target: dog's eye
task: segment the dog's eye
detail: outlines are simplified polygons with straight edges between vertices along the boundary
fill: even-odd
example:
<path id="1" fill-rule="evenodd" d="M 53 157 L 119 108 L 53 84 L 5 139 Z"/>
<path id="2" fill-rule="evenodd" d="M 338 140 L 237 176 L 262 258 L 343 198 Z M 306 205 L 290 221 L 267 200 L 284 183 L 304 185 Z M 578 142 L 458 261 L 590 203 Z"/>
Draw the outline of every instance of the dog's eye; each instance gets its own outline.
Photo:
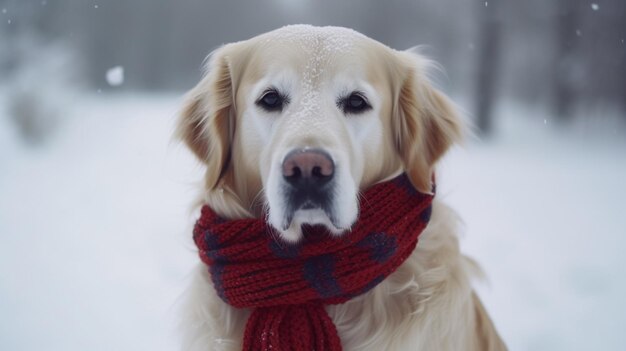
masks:
<path id="1" fill-rule="evenodd" d="M 265 91 L 261 97 L 256 103 L 260 107 L 269 112 L 281 111 L 287 99 L 277 91 L 273 89 L 268 89 L 270 90 Z"/>
<path id="2" fill-rule="evenodd" d="M 339 106 L 343 109 L 344 113 L 349 114 L 358 114 L 370 109 L 371 107 L 365 97 L 360 93 L 354 92 L 347 97 L 341 100 Z"/>

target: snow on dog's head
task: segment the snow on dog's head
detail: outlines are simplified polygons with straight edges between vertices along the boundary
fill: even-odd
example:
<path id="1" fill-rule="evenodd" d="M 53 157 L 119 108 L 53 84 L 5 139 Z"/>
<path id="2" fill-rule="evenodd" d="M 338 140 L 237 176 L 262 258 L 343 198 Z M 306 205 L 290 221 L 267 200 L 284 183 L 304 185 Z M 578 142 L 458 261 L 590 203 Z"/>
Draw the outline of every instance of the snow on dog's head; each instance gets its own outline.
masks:
<path id="1" fill-rule="evenodd" d="M 205 77 L 190 93 L 179 124 L 179 133 L 196 155 L 207 164 L 205 201 L 226 218 L 264 216 L 285 241 L 297 241 L 302 237 L 302 224 L 325 225 L 331 234 L 339 235 L 351 227 L 358 217 L 358 191 L 405 169 L 415 187 L 429 192 L 432 166 L 460 132 L 449 101 L 431 86 L 424 71 L 428 61 L 415 54 L 393 50 L 361 34 L 346 28 L 297 25 L 284 27 L 248 40 L 226 45 L 211 54 Z"/>

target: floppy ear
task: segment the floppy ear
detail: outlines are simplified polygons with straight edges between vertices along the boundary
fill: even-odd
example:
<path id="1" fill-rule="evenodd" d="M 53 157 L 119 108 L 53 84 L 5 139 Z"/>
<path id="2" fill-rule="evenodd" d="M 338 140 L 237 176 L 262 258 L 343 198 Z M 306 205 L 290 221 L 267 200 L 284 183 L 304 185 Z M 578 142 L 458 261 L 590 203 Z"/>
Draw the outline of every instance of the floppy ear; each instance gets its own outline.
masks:
<path id="1" fill-rule="evenodd" d="M 234 106 L 233 87 L 228 53 L 230 46 L 224 46 L 211 54 L 203 78 L 188 94 L 178 122 L 177 134 L 195 154 L 199 159 L 207 165 L 206 182 L 208 189 L 214 189 L 229 166 L 230 152 L 230 146 L 234 129 Z"/>
<path id="2" fill-rule="evenodd" d="M 433 87 L 427 78 L 425 71 L 428 65 L 428 61 L 414 54 L 404 53 L 398 53 L 404 66 L 403 81 L 399 90 L 392 123 L 396 147 L 404 166 L 406 172 L 414 186 L 420 191 L 428 193 L 432 192 L 432 174 L 434 165 L 454 142 L 459 140 L 461 135 L 461 126 L 453 105 L 446 96 Z"/>

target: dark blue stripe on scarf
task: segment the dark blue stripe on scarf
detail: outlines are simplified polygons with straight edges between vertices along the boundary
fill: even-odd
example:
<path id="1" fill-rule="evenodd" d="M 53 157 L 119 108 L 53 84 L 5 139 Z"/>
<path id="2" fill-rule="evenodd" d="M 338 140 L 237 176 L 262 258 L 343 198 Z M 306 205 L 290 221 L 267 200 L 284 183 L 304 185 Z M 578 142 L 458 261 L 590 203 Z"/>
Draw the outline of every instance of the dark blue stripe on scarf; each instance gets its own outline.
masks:
<path id="1" fill-rule="evenodd" d="M 397 249 L 397 239 L 393 236 L 389 236 L 382 232 L 375 232 L 369 234 L 362 239 L 358 244 L 358 246 L 370 249 L 370 258 L 374 261 L 378 263 L 385 263 L 388 259 L 394 255 Z"/>
<path id="2" fill-rule="evenodd" d="M 335 264 L 334 257 L 329 254 L 313 257 L 305 261 L 303 269 L 303 274 L 305 279 L 314 290 L 318 293 L 321 298 L 328 298 L 338 296 L 342 294 L 341 288 L 333 275 Z"/>

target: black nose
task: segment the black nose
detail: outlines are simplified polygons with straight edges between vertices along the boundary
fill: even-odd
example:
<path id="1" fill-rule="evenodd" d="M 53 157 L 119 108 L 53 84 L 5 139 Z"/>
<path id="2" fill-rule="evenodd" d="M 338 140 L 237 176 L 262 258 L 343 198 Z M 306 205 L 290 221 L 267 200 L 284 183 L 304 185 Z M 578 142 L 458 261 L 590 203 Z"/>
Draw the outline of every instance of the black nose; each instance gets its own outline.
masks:
<path id="1" fill-rule="evenodd" d="M 317 190 L 327 183 L 333 178 L 334 172 L 334 163 L 327 153 L 318 149 L 300 149 L 290 152 L 285 158 L 282 165 L 282 171 L 284 179 L 291 185 L 300 190 Z"/>

